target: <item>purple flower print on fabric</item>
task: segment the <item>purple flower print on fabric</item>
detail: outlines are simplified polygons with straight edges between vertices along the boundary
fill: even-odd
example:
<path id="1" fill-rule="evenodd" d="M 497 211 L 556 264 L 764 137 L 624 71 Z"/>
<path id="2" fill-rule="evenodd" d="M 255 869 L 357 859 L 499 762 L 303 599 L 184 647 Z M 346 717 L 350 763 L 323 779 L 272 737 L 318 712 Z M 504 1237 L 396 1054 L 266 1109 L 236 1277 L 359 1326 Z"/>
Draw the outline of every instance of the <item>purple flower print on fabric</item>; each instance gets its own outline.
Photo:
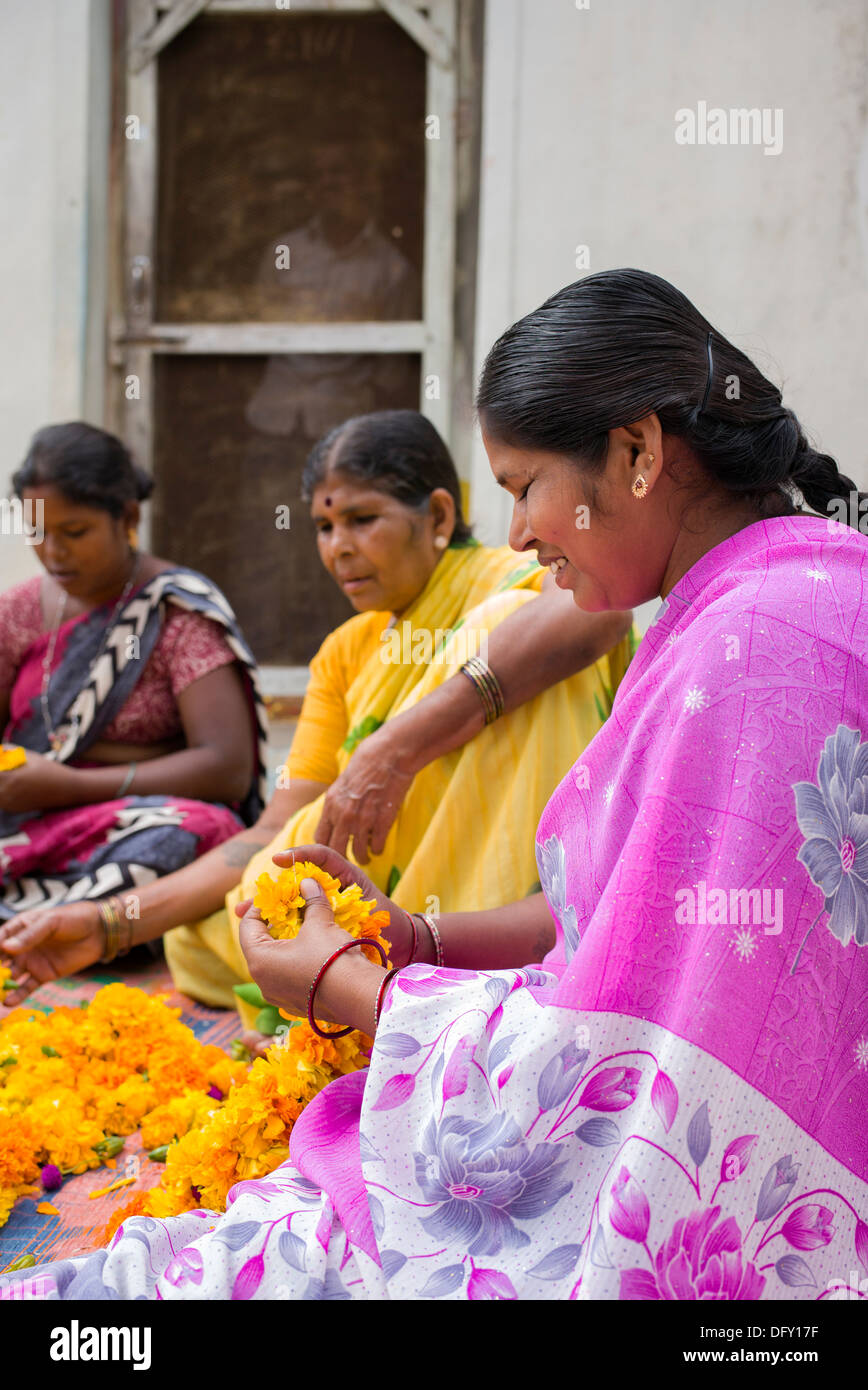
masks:
<path id="1" fill-rule="evenodd" d="M 824 895 L 824 910 L 829 913 L 828 928 L 845 947 L 854 939 L 859 947 L 868 943 L 868 743 L 861 742 L 859 732 L 839 724 L 835 734 L 827 737 L 818 768 L 818 785 L 807 782 L 794 783 L 797 819 L 805 840 L 796 856 Z M 794 971 L 804 944 L 804 940 L 793 966 Z"/>
<path id="2" fill-rule="evenodd" d="M 564 846 L 558 835 L 551 835 L 544 844 L 536 843 L 536 855 L 541 888 L 551 910 L 563 931 L 566 960 L 574 955 L 579 943 L 579 935 L 576 908 L 566 902 L 566 859 Z"/>
<path id="3" fill-rule="evenodd" d="M 563 1150 L 551 1142 L 530 1146 L 513 1118 L 498 1113 L 486 1122 L 450 1116 L 438 1124 L 430 1120 L 423 1135 L 423 1151 L 414 1154 L 417 1183 L 427 1201 L 439 1204 L 436 1210 L 420 1222 L 434 1238 L 459 1244 L 471 1255 L 496 1255 L 499 1251 L 529 1244 L 529 1237 L 514 1224 L 514 1219 L 534 1219 L 549 1211 L 571 1189 L 572 1183 L 560 1180 L 567 1163 Z"/>
<path id="4" fill-rule="evenodd" d="M 792 1154 L 786 1154 L 771 1165 L 763 1181 L 759 1194 L 756 1211 L 756 1220 L 765 1222 L 771 1219 L 788 1201 L 797 1180 L 801 1165 L 792 1161 Z"/>
<path id="5" fill-rule="evenodd" d="M 203 1276 L 203 1261 L 201 1253 L 194 1247 L 181 1250 L 164 1271 L 164 1276 L 169 1283 L 177 1287 L 192 1283 L 197 1285 L 201 1284 Z"/>
<path id="6" fill-rule="evenodd" d="M 799 1250 L 806 1251 L 818 1249 L 830 1243 L 834 1234 L 833 1213 L 828 1207 L 820 1204 L 807 1204 L 797 1208 L 789 1215 L 780 1232 L 790 1245 Z"/>
<path id="7" fill-rule="evenodd" d="M 542 1111 L 548 1111 L 561 1105 L 568 1097 L 579 1079 L 579 1075 L 589 1056 L 589 1051 L 572 1041 L 562 1048 L 546 1065 L 541 1072 L 537 1085 L 537 1096 Z"/>
<path id="8" fill-rule="evenodd" d="M 756 1300 L 761 1296 L 766 1280 L 744 1256 L 740 1230 L 734 1219 L 719 1220 L 721 1207 L 715 1206 L 677 1220 L 670 1235 L 656 1253 L 653 1272 L 637 1268 L 621 1272 L 620 1298 L 628 1300 Z"/>
<path id="9" fill-rule="evenodd" d="M 616 1230 L 627 1239 L 643 1244 L 647 1238 L 650 1219 L 650 1208 L 646 1196 L 627 1168 L 622 1166 L 616 1180 L 611 1189 L 613 1204 L 610 1216 L 611 1223 Z"/>

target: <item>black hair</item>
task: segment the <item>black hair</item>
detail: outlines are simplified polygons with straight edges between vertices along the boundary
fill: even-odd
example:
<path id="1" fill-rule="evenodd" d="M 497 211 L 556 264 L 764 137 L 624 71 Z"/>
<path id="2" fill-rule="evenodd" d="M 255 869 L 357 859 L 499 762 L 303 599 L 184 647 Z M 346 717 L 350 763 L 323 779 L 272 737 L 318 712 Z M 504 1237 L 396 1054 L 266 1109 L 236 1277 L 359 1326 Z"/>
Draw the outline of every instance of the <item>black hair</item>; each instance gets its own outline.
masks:
<path id="1" fill-rule="evenodd" d="M 25 460 L 12 477 L 13 492 L 20 498 L 24 490 L 46 484 L 56 487 L 69 502 L 106 511 L 116 518 L 121 517 L 128 502 L 147 500 L 153 489 L 153 479 L 134 462 L 128 450 L 118 437 L 81 421 L 45 426 L 32 437 Z"/>
<path id="2" fill-rule="evenodd" d="M 604 469 L 609 430 L 657 413 L 664 431 L 685 440 L 716 484 L 751 501 L 762 514 L 777 503 L 779 512 L 793 512 L 792 488 L 797 487 L 812 510 L 828 515 L 831 500 L 859 494 L 855 483 L 840 473 L 834 459 L 813 449 L 793 412 L 782 404 L 781 392 L 670 283 L 651 273 L 629 268 L 601 272 L 567 286 L 507 330 L 491 349 L 483 366 L 476 404 L 485 433 L 510 446 L 559 453 L 574 459 L 593 477 Z"/>
<path id="3" fill-rule="evenodd" d="M 459 479 L 449 450 L 431 421 L 418 412 L 410 410 L 385 410 L 350 418 L 327 434 L 312 449 L 302 473 L 302 498 L 310 502 L 315 489 L 331 471 L 368 482 L 372 487 L 419 511 L 426 509 L 432 492 L 438 488 L 446 488 L 455 502 L 456 516 L 450 546 L 456 547 L 473 543 L 472 530 L 464 519 Z"/>

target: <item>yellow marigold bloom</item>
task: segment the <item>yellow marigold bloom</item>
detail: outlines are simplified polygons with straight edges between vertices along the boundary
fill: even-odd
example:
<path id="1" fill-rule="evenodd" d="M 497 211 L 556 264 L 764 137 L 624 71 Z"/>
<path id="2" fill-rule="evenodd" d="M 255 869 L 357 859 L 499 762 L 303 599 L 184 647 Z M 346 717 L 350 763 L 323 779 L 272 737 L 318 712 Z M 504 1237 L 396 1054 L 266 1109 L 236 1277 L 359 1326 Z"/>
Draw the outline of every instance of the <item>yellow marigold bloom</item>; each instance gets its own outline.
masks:
<path id="1" fill-rule="evenodd" d="M 0 771 L 5 770 L 9 770 L 25 764 L 27 760 L 24 748 L 17 746 L 0 746 Z"/>
<path id="2" fill-rule="evenodd" d="M 284 1041 L 271 1047 L 265 1057 L 256 1059 L 245 1082 L 234 1089 L 201 1129 L 191 1130 L 169 1149 L 163 1181 L 149 1194 L 144 1211 L 160 1218 L 200 1207 L 223 1211 L 229 1191 L 239 1181 L 265 1176 L 287 1159 L 290 1132 L 304 1105 L 336 1075 L 368 1064 L 360 1035 L 348 1035 L 337 1043 L 317 1037 L 305 1023 L 291 1029 Z"/>
<path id="3" fill-rule="evenodd" d="M 169 1144 L 186 1134 L 191 1128 L 198 1127 L 205 1123 L 210 1113 L 215 1107 L 215 1100 L 206 1094 L 192 1092 L 183 1096 L 175 1097 L 151 1110 L 141 1121 L 142 1147 L 147 1151 Z"/>
<path id="4" fill-rule="evenodd" d="M 0 1113 L 0 1188 L 14 1188 L 24 1183 L 35 1181 L 39 1175 L 39 1167 L 35 1159 L 35 1147 L 37 1140 L 37 1129 L 27 1117 L 14 1117 Z"/>
<path id="5" fill-rule="evenodd" d="M 12 1210 L 19 1196 L 18 1187 L 5 1187 L 0 1184 L 0 1227 L 4 1224 Z"/>
<path id="6" fill-rule="evenodd" d="M 304 861 L 281 871 L 274 878 L 267 872 L 257 877 L 254 904 L 260 911 L 274 939 L 289 939 L 296 935 L 300 927 L 305 903 L 300 886 L 302 878 L 313 878 L 323 888 L 338 925 L 355 937 L 380 938 L 382 930 L 388 926 L 388 913 L 374 910 L 375 900 L 362 900 L 362 889 L 356 883 L 342 889 L 339 880 L 310 861 Z M 382 943 L 388 950 L 388 942 Z"/>

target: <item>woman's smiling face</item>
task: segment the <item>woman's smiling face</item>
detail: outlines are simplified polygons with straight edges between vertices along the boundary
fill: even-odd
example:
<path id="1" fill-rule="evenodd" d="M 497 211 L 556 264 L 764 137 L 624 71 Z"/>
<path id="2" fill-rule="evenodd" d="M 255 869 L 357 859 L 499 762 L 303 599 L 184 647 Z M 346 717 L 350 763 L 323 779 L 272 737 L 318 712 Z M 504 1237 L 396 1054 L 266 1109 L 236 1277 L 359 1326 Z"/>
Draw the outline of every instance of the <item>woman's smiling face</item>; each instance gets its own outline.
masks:
<path id="1" fill-rule="evenodd" d="M 508 543 L 518 552 L 537 550 L 541 564 L 553 565 L 558 586 L 572 591 L 577 606 L 587 612 L 631 609 L 655 595 L 665 561 L 667 534 L 655 534 L 656 509 L 630 495 L 630 484 L 637 471 L 637 448 L 633 430 L 611 431 L 605 470 L 584 476 L 577 464 L 563 455 L 508 446 L 483 432 L 483 440 L 495 478 L 515 499 Z"/>

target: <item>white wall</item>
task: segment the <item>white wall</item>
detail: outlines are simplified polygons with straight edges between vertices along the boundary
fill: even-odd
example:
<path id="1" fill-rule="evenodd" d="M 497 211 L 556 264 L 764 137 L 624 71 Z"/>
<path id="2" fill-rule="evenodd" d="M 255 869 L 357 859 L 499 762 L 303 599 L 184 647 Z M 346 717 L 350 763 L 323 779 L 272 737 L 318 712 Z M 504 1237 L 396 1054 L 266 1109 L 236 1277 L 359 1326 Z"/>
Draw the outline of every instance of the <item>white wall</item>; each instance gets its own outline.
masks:
<path id="1" fill-rule="evenodd" d="M 860 0 L 594 0 L 585 11 L 566 0 L 488 0 L 486 20 L 480 271 L 477 329 L 477 374 L 486 350 L 510 323 L 586 272 L 575 269 L 575 247 L 590 246 L 590 272 L 627 265 L 654 271 L 675 283 L 777 383 L 815 441 L 864 487 L 868 485 L 868 452 L 864 430 L 868 325 L 868 117 L 865 104 L 868 9 Z M 776 157 L 755 146 L 680 146 L 674 141 L 675 111 L 703 100 L 710 106 L 783 108 L 783 149 Z M 510 501 L 492 482 L 482 445 L 476 442 L 471 507 L 481 537 L 503 542 Z"/>
<path id="2" fill-rule="evenodd" d="M 7 495 L 9 476 L 22 459 L 31 434 L 44 424 L 80 417 L 100 423 L 101 401 L 104 243 L 105 155 L 101 179 L 89 178 L 89 168 L 104 148 L 108 73 L 104 46 L 107 42 L 108 5 L 101 0 L 0 0 L 0 301 L 3 307 L 3 331 L 0 338 L 0 495 Z M 39 571 L 38 563 L 21 537 L 0 535 L 0 589 Z"/>
<path id="3" fill-rule="evenodd" d="M 865 487 L 868 475 L 862 428 L 868 310 L 868 130 L 864 99 L 868 11 L 858 0 L 590 0 L 586 10 L 566 0 L 489 0 L 487 11 L 476 368 L 500 331 L 577 276 L 575 246 L 589 245 L 592 270 L 635 264 L 669 277 L 775 378 L 817 442 Z M 3 489 L 35 429 L 47 422 L 79 417 L 101 422 L 103 353 L 109 0 L 0 0 L 0 292 L 4 331 L 0 337 L 0 485 Z M 753 147 L 679 147 L 674 141 L 674 112 L 703 100 L 712 105 L 784 108 L 784 151 L 774 158 Z M 479 443 L 473 459 L 473 513 L 483 539 L 505 538 L 509 501 L 493 484 Z M 36 570 L 34 558 L 19 538 L 0 536 L 0 588 Z"/>

